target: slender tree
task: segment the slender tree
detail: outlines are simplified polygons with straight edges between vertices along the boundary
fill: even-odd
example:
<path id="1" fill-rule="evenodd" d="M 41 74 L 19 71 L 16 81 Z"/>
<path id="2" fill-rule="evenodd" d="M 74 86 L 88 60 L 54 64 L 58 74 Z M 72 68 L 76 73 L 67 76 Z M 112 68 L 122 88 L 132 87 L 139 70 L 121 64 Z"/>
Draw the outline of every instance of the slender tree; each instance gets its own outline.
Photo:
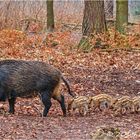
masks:
<path id="1" fill-rule="evenodd" d="M 47 7 L 47 31 L 49 32 L 53 32 L 54 28 L 54 17 L 53 4 L 53 0 L 48 0 L 46 1 Z"/>
<path id="2" fill-rule="evenodd" d="M 84 14 L 82 26 L 82 30 L 83 36 L 80 42 L 78 46 L 78 48 L 82 48 L 87 49 L 90 47 L 88 42 L 87 41 L 87 37 L 90 37 L 91 35 L 92 34 L 101 33 L 107 30 L 106 22 L 105 19 L 104 2 L 103 0 L 87 0 L 83 1 L 85 2 Z M 86 36 L 86 40 L 85 42 L 85 38 L 84 36 Z"/>
<path id="3" fill-rule="evenodd" d="M 122 33 L 124 33 L 125 26 L 128 24 L 128 0 L 116 0 L 116 30 L 117 30 Z"/>
<path id="4" fill-rule="evenodd" d="M 41 47 L 44 43 L 46 46 L 46 41 L 48 34 L 49 33 L 54 31 L 54 17 L 53 4 L 53 0 L 46 0 L 47 10 L 47 29 L 45 37 L 43 38 L 41 44 L 39 46 Z M 46 31 L 46 28 L 45 29 Z"/>

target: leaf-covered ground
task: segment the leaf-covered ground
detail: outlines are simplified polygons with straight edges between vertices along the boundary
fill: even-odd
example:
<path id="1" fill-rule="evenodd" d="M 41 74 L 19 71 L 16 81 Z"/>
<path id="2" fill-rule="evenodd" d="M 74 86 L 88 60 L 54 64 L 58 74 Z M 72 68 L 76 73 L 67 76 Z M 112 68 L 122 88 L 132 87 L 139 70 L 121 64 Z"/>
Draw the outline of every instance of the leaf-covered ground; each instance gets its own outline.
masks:
<path id="1" fill-rule="evenodd" d="M 46 61 L 60 69 L 65 76 L 69 81 L 72 90 L 76 93 L 80 95 L 84 95 L 89 96 L 96 95 L 100 93 L 106 93 L 111 95 L 117 97 L 124 95 L 128 95 L 132 97 L 140 94 L 140 54 L 139 50 L 134 51 L 130 50 L 126 51 L 121 49 L 119 50 L 115 50 L 110 52 L 97 49 L 89 53 L 83 53 L 75 49 L 75 44 L 79 41 L 80 37 L 75 34 L 71 34 L 70 32 L 59 32 L 49 36 L 47 42 L 47 46 L 38 47 L 41 41 L 42 36 L 28 36 L 18 31 L 5 30 L 0 32 L 0 55 L 1 59 L 6 59 L 10 58 L 32 60 L 37 60 Z M 18 98 L 16 105 L 16 111 L 15 115 L 9 115 L 5 113 L 0 115 L 0 139 L 71 139 L 89 139 L 91 138 L 90 134 L 98 128 L 102 126 L 111 126 L 120 128 L 121 132 L 121 140 L 140 140 L 140 114 L 128 114 L 124 116 L 113 117 L 112 112 L 103 115 L 101 112 L 93 112 L 85 117 L 82 117 L 77 114 L 73 115 L 75 116 L 62 117 L 62 113 L 59 105 L 56 101 L 52 100 L 53 104 L 46 119 L 39 116 L 43 109 L 43 106 L 41 102 L 38 97 L 31 99 L 24 99 Z M 130 39 L 129 45 L 131 45 L 138 48 L 140 44 L 140 40 L 135 40 L 132 35 Z M 62 89 L 63 94 L 65 95 L 66 101 L 71 98 L 66 91 L 65 86 Z M 2 108 L 3 106 L 5 110 L 8 110 L 8 102 L 4 103 L 0 103 Z M 119 44 L 122 42 L 119 41 L 115 44 Z M 33 46 L 33 43 L 38 44 Z M 121 44 L 126 44 L 124 42 Z"/>

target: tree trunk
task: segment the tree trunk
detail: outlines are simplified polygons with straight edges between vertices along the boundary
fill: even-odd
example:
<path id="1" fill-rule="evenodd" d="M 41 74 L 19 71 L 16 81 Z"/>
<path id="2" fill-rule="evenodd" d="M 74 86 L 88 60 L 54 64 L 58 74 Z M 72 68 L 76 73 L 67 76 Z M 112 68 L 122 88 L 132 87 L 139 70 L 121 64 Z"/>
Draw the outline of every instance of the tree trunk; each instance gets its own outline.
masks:
<path id="1" fill-rule="evenodd" d="M 128 24 L 128 0 L 116 0 L 116 31 L 117 29 L 120 33 L 124 33 L 125 26 Z"/>
<path id="2" fill-rule="evenodd" d="M 101 33 L 107 30 L 107 28 L 105 19 L 104 2 L 103 0 L 85 0 L 84 17 L 83 16 L 82 30 L 83 36 L 79 44 L 78 43 L 78 48 L 79 48 L 85 51 L 89 51 L 91 50 L 93 46 L 92 47 L 90 43 L 89 42 L 89 38 L 94 34 Z"/>
<path id="3" fill-rule="evenodd" d="M 47 31 L 49 32 L 53 32 L 54 28 L 54 17 L 53 4 L 53 0 L 48 0 L 46 1 L 47 7 Z"/>
<path id="4" fill-rule="evenodd" d="M 102 0 L 88 0 L 90 1 L 85 0 L 84 19 L 83 17 L 82 31 L 83 35 L 90 36 L 92 32 L 93 33 L 99 33 L 103 32 L 107 30 L 105 19 L 104 5 L 104 1 Z"/>

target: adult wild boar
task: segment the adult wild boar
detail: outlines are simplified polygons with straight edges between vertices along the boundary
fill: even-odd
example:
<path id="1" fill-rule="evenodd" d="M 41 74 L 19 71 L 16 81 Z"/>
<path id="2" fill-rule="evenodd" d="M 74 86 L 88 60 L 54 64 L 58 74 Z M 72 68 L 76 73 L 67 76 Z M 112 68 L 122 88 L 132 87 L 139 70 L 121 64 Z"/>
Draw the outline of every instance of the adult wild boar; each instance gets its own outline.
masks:
<path id="1" fill-rule="evenodd" d="M 75 96 L 71 93 L 70 87 L 68 83 L 64 78 L 62 74 L 59 70 L 48 64 L 44 62 L 36 61 L 15 60 L 3 60 L 1 61 L 0 62 L 0 101 L 6 101 L 6 99 L 8 99 L 9 105 L 9 111 L 10 113 L 14 113 L 14 108 L 15 102 L 17 97 L 26 97 L 31 95 L 35 92 L 37 94 L 39 93 L 41 97 L 42 103 L 43 101 L 44 107 L 43 116 L 47 116 L 49 110 L 52 104 L 51 102 L 51 98 L 55 99 L 56 100 L 60 103 L 62 111 L 63 111 L 63 115 L 66 116 L 66 108 L 65 104 L 64 97 L 60 92 L 60 87 L 61 81 L 63 81 L 68 89 L 68 93 L 73 97 Z"/>

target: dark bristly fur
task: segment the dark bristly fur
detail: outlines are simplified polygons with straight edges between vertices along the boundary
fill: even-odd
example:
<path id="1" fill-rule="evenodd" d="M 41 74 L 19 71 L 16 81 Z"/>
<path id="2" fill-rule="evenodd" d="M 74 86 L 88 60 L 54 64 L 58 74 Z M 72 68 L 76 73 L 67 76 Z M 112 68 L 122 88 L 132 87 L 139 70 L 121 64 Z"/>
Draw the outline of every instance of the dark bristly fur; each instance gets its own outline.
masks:
<path id="1" fill-rule="evenodd" d="M 68 83 L 59 70 L 48 64 L 44 62 L 36 61 L 15 60 L 3 60 L 1 61 L 0 62 L 0 101 L 5 101 L 7 98 L 9 102 L 9 111 L 10 113 L 14 113 L 14 108 L 16 97 L 27 97 L 35 93 L 40 93 L 41 97 L 41 99 L 45 107 L 43 112 L 43 116 L 47 116 L 49 110 L 51 106 L 51 98 L 53 98 L 59 102 L 61 106 L 62 112 L 63 110 L 63 115 L 66 116 L 66 109 L 65 105 L 64 96 L 60 93 L 59 88 L 60 88 L 61 80 L 64 82 L 68 90 L 68 92 L 73 98 L 74 96 L 71 92 L 70 87 Z"/>

